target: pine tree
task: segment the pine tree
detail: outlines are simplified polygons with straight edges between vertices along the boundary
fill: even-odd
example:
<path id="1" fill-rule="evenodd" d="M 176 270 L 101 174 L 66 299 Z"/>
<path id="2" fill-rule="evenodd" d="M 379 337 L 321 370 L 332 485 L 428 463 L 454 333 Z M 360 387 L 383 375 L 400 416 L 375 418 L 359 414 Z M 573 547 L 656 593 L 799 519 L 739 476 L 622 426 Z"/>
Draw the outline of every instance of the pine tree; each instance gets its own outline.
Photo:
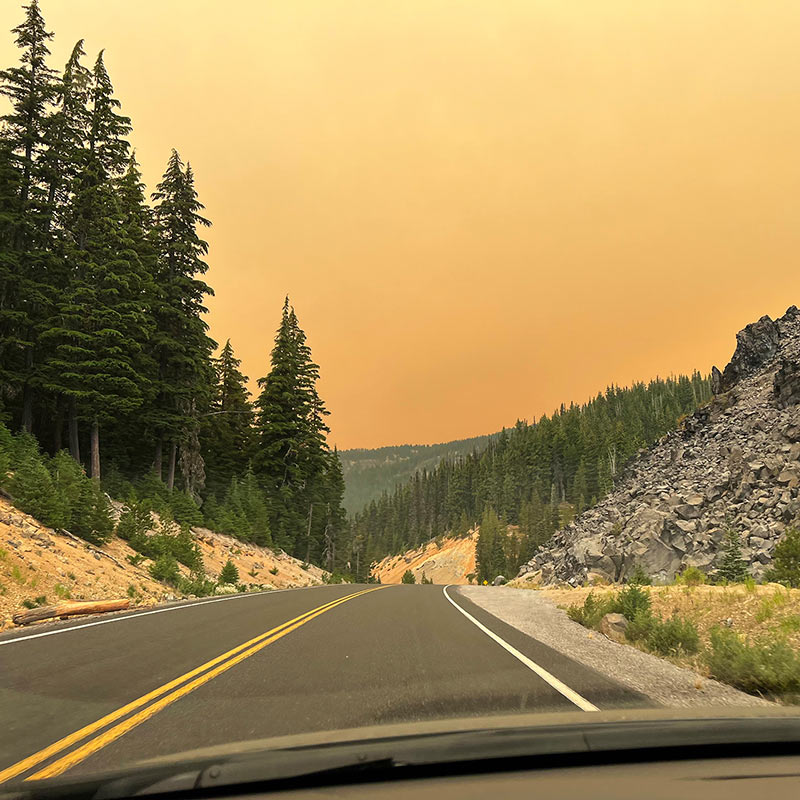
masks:
<path id="1" fill-rule="evenodd" d="M 50 53 L 47 44 L 53 37 L 53 33 L 47 31 L 38 4 L 38 0 L 33 0 L 23 8 L 26 20 L 12 31 L 16 36 L 16 45 L 22 50 L 19 66 L 0 71 L 0 94 L 8 97 L 12 105 L 12 111 L 1 118 L 4 124 L 4 137 L 11 145 L 21 172 L 20 198 L 24 209 L 40 188 L 36 184 L 37 177 L 36 172 L 37 161 L 46 140 L 45 132 L 48 124 L 48 107 L 56 92 L 55 72 L 47 65 L 46 60 Z"/>
<path id="2" fill-rule="evenodd" d="M 3 259 L 7 282 L 2 286 L 0 302 L 0 338 L 3 342 L 3 377 L 8 393 L 22 393 L 21 428 L 32 431 L 34 396 L 39 386 L 37 355 L 38 334 L 47 321 L 52 290 L 50 284 L 52 265 L 41 230 L 46 199 L 41 178 L 41 159 L 46 140 L 49 105 L 56 93 L 55 72 L 45 63 L 49 52 L 47 44 L 54 35 L 47 31 L 36 0 L 24 7 L 25 20 L 13 30 L 20 53 L 20 64 L 0 72 L 0 94 L 8 98 L 11 104 L 11 111 L 2 117 L 3 159 L 18 172 L 12 181 L 19 193 L 11 205 L 15 218 L 9 232 L 14 236 L 8 246 L 14 251 Z"/>
<path id="3" fill-rule="evenodd" d="M 773 564 L 766 576 L 767 580 L 777 582 L 793 588 L 800 588 L 800 528 L 790 527 L 776 546 L 773 555 Z"/>
<path id="4" fill-rule="evenodd" d="M 742 555 L 741 537 L 730 525 L 726 530 L 723 542 L 723 555 L 717 573 L 719 578 L 732 582 L 741 582 L 748 576 L 747 565 Z"/>
<path id="5" fill-rule="evenodd" d="M 216 380 L 203 432 L 203 455 L 205 460 L 209 486 L 212 490 L 226 486 L 234 475 L 243 474 L 252 453 L 253 423 L 254 416 L 246 379 L 239 369 L 241 362 L 235 356 L 229 339 L 217 358 L 213 361 Z"/>
<path id="6" fill-rule="evenodd" d="M 185 169 L 177 151 L 173 150 L 165 173 L 152 196 L 156 203 L 154 214 L 155 225 L 154 238 L 158 247 L 159 264 L 156 280 L 158 288 L 154 311 L 157 329 L 154 338 L 157 366 L 156 401 L 148 420 L 156 439 L 155 472 L 161 478 L 162 442 L 167 441 L 170 445 L 167 484 L 170 490 L 174 482 L 177 446 L 199 423 L 197 415 L 208 403 L 213 382 L 210 360 L 215 344 L 207 335 L 207 325 L 203 318 L 205 297 L 213 293 L 208 285 L 195 276 L 205 274 L 208 267 L 204 260 L 209 245 L 198 236 L 198 227 L 209 227 L 210 222 L 201 215 L 204 206 L 199 202 L 191 169 L 188 165 Z"/>
<path id="7" fill-rule="evenodd" d="M 307 561 L 313 556 L 318 558 L 328 515 L 315 512 L 315 506 L 326 506 L 330 502 L 331 482 L 336 483 L 338 466 L 331 461 L 326 441 L 327 427 L 324 422 L 327 412 L 316 390 L 319 368 L 312 360 L 310 349 L 287 297 L 284 303 L 281 322 L 271 355 L 271 369 L 269 375 L 258 382 L 261 392 L 256 403 L 256 424 L 257 448 L 253 461 L 253 469 L 270 495 L 273 540 L 280 546 L 292 552 L 304 554 Z M 332 502 L 338 510 L 338 500 Z"/>
<path id="8" fill-rule="evenodd" d="M 42 177 L 47 193 L 44 224 L 46 231 L 67 204 L 75 180 L 86 164 L 85 144 L 88 138 L 91 121 L 89 103 L 92 86 L 92 73 L 80 62 L 84 55 L 83 40 L 79 40 L 74 47 L 55 92 L 56 111 L 48 118 L 45 132 L 47 147 L 42 159 Z"/>
<path id="9" fill-rule="evenodd" d="M 232 561 L 229 558 L 221 570 L 219 577 L 219 584 L 237 584 L 239 580 L 239 573 L 238 569 Z"/>

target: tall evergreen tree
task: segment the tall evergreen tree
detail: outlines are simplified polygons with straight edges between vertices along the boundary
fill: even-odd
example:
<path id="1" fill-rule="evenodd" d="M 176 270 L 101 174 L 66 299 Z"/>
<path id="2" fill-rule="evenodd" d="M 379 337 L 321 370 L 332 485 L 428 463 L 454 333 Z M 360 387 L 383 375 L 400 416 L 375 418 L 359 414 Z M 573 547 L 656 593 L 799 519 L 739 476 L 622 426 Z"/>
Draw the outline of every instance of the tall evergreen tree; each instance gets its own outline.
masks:
<path id="1" fill-rule="evenodd" d="M 197 415 L 209 402 L 213 377 L 210 360 L 215 344 L 207 335 L 207 325 L 203 318 L 205 296 L 213 294 L 210 287 L 197 277 L 208 270 L 205 260 L 209 245 L 199 237 L 198 229 L 212 224 L 200 214 L 205 207 L 199 202 L 190 166 L 185 168 L 177 151 L 173 150 L 165 173 L 152 196 L 156 203 L 154 211 L 155 234 L 159 255 L 159 264 L 156 280 L 158 288 L 154 311 L 156 330 L 154 342 L 158 365 L 156 402 L 148 420 L 156 438 L 155 472 L 161 478 L 163 443 L 169 444 L 168 488 L 172 488 L 175 476 L 176 454 L 179 443 L 190 435 L 199 423 Z"/>
<path id="2" fill-rule="evenodd" d="M 252 454 L 253 426 L 254 415 L 247 384 L 247 377 L 240 372 L 241 361 L 236 357 L 229 339 L 214 362 L 216 380 L 208 414 L 206 418 L 203 433 L 204 446 L 203 453 L 205 461 L 209 488 L 215 491 L 227 485 L 232 477 L 243 473 Z"/>
<path id="3" fill-rule="evenodd" d="M 327 411 L 315 388 L 320 369 L 312 360 L 310 349 L 287 296 L 284 303 L 281 322 L 272 352 L 270 373 L 258 381 L 261 392 L 256 402 L 256 421 L 257 449 L 253 462 L 254 470 L 272 498 L 272 528 L 274 541 L 288 550 L 301 552 L 301 541 L 308 557 L 318 556 L 327 518 L 318 506 L 327 506 L 328 477 L 331 464 L 326 439 L 327 427 L 324 422 Z"/>
<path id="4" fill-rule="evenodd" d="M 2 139 L 11 163 L 18 170 L 16 207 L 18 214 L 17 223 L 13 225 L 13 256 L 5 259 L 5 266 L 10 272 L 7 285 L 3 287 L 0 309 L 3 328 L 0 332 L 3 341 L 4 378 L 7 392 L 22 394 L 21 425 L 27 431 L 32 430 L 34 395 L 40 383 L 37 355 L 38 335 L 47 318 L 52 291 L 48 278 L 49 258 L 45 241 L 41 235 L 41 219 L 46 204 L 41 179 L 41 156 L 45 146 L 50 104 L 56 93 L 55 72 L 45 63 L 49 54 L 48 43 L 54 35 L 46 29 L 37 0 L 33 0 L 24 8 L 25 20 L 12 31 L 20 53 L 20 64 L 0 72 L 0 94 L 8 98 L 11 104 L 11 111 L 2 117 Z"/>

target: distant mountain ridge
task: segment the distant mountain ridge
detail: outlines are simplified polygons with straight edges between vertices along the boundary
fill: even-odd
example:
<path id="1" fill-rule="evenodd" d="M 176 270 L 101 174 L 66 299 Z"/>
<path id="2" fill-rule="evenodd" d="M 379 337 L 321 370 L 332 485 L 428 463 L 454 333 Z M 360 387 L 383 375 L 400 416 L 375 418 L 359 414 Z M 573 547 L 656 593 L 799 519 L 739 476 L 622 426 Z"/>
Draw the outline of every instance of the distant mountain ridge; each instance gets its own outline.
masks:
<path id="1" fill-rule="evenodd" d="M 362 510 L 371 501 L 379 498 L 384 491 L 391 491 L 400 483 L 404 483 L 419 470 L 435 468 L 443 458 L 453 458 L 484 450 L 493 437 L 500 434 L 489 434 L 476 437 L 429 445 L 409 445 L 388 446 L 372 449 L 361 448 L 339 451 L 346 486 L 343 504 L 349 514 Z"/>

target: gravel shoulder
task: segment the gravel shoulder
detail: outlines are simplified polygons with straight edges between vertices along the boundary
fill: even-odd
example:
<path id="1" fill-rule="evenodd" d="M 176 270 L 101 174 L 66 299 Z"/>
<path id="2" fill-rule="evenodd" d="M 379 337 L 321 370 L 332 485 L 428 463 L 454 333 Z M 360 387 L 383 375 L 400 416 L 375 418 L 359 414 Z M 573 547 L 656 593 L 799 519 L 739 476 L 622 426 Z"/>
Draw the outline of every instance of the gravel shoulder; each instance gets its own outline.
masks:
<path id="1" fill-rule="evenodd" d="M 640 692 L 662 706 L 681 708 L 711 706 L 775 707 L 774 703 L 747 694 L 630 646 L 613 642 L 598 632 L 589 630 L 569 619 L 564 611 L 535 591 L 507 587 L 463 586 L 454 590 L 499 619 L 548 646 L 612 679 Z"/>

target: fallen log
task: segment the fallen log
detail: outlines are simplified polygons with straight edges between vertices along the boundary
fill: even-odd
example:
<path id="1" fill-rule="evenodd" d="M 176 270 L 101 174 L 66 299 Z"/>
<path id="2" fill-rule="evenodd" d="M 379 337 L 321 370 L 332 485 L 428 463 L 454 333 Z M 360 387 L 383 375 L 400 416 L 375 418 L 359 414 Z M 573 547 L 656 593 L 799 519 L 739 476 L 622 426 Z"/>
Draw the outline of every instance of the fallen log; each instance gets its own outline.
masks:
<path id="1" fill-rule="evenodd" d="M 36 608 L 13 615 L 12 620 L 15 625 L 25 625 L 35 622 L 58 617 L 65 618 L 78 615 L 103 613 L 128 609 L 130 603 L 128 599 L 93 601 L 69 601 L 57 605 Z"/>

